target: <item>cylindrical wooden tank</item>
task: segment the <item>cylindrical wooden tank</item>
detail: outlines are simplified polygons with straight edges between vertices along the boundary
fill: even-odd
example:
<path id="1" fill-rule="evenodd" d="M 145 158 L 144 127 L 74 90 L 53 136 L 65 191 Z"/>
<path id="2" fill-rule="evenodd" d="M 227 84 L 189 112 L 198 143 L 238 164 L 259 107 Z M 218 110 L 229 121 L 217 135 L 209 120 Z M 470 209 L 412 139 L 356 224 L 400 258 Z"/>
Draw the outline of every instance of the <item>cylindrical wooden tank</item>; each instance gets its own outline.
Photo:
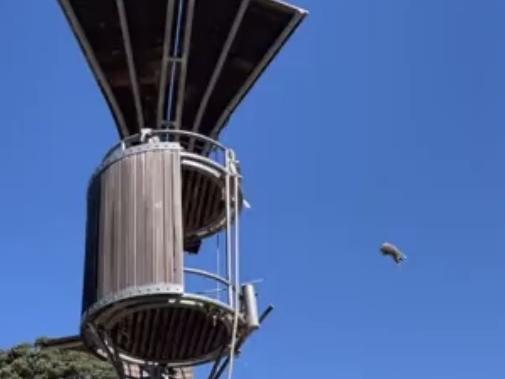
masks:
<path id="1" fill-rule="evenodd" d="M 224 196 L 226 169 L 207 158 L 184 151 L 178 143 L 157 141 L 120 148 L 108 155 L 91 179 L 88 192 L 88 215 L 81 334 L 86 345 L 100 355 L 104 357 L 102 339 L 108 339 L 107 344 L 127 362 L 160 362 L 177 368 L 212 360 L 227 350 L 230 340 L 234 312 L 231 306 L 209 298 L 184 292 L 184 244 L 189 235 L 193 239 L 195 231 L 203 230 L 209 233 L 226 225 Z"/>
<path id="2" fill-rule="evenodd" d="M 167 291 L 183 292 L 183 235 L 182 222 L 180 149 L 177 144 L 166 143 L 163 148 L 149 149 L 149 145 L 125 151 L 121 154 L 105 161 L 91 180 L 88 195 L 88 210 L 84 291 L 83 298 L 83 312 L 87 311 L 89 307 L 103 299 L 127 289 L 155 285 Z"/>

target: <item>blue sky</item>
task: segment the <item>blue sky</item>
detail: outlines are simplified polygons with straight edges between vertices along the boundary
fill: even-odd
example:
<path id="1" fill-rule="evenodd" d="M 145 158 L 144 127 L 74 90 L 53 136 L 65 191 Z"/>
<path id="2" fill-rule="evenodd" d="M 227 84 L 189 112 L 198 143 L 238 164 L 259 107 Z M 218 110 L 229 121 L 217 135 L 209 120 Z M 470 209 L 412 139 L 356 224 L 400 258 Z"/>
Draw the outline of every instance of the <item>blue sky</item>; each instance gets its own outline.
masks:
<path id="1" fill-rule="evenodd" d="M 242 162 L 248 198 L 254 207 L 243 217 L 243 277 L 266 279 L 260 286 L 262 305 L 273 302 L 277 308 L 260 333 L 252 338 L 239 362 L 236 378 L 456 379 L 505 378 L 505 106 L 505 1 L 495 0 L 297 0 L 312 13 L 233 117 L 223 139 L 235 148 Z M 0 122 L 4 142 L 0 154 L 0 348 L 45 335 L 58 336 L 75 333 L 78 329 L 82 275 L 86 185 L 89 177 L 105 151 L 117 139 L 109 113 L 55 0 L 0 0 Z M 378 255 L 378 246 L 387 239 L 403 247 L 410 260 L 400 268 Z"/>

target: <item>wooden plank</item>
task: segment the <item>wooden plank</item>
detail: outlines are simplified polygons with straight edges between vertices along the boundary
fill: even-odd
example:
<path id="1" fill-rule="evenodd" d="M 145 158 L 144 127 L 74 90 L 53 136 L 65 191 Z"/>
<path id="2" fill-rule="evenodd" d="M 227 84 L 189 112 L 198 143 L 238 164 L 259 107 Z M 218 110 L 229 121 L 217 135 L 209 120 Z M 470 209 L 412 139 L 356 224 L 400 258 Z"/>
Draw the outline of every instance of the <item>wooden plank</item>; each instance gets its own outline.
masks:
<path id="1" fill-rule="evenodd" d="M 183 285 L 184 251 L 183 253 L 184 243 L 183 230 L 182 197 L 181 189 L 182 185 L 181 178 L 181 162 L 180 151 L 174 151 L 170 153 L 172 155 L 173 185 L 172 189 L 173 197 L 172 206 L 174 217 L 174 247 L 173 251 L 174 259 L 174 263 L 173 282 Z"/>
<path id="2" fill-rule="evenodd" d="M 164 172 L 162 176 L 163 180 L 163 200 L 165 203 L 169 202 L 172 197 L 172 189 L 170 185 L 171 178 L 170 177 L 170 173 L 172 170 L 172 166 L 174 163 L 170 156 L 168 152 L 163 153 Z M 164 207 L 164 216 L 163 214 L 164 222 L 164 227 L 165 233 L 163 234 L 164 238 L 164 251 L 168 250 L 174 238 L 174 230 L 172 226 L 172 213 L 170 207 Z M 173 270 L 174 264 L 175 263 L 173 259 L 171 259 L 169 255 L 165 254 L 164 256 L 163 265 L 166 270 L 166 274 L 167 281 L 170 274 Z"/>

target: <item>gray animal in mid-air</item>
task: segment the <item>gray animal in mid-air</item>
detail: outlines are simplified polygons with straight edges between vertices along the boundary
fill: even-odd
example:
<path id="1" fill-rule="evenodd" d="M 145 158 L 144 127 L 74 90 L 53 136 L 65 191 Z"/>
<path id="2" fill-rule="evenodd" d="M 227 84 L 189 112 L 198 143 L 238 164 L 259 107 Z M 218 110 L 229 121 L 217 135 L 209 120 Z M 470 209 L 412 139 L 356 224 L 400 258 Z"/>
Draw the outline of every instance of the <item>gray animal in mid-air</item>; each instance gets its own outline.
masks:
<path id="1" fill-rule="evenodd" d="M 405 261 L 407 257 L 394 245 L 390 243 L 386 242 L 382 244 L 380 249 L 381 253 L 385 256 L 391 256 L 395 263 L 399 264 Z"/>

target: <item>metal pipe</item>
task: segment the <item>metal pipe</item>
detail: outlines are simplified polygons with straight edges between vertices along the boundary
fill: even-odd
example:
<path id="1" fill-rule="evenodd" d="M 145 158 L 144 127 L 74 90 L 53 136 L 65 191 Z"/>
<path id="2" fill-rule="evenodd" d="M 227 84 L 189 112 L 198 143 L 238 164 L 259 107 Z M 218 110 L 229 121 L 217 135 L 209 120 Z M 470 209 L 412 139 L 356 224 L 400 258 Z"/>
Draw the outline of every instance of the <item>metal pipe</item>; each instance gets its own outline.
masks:
<path id="1" fill-rule="evenodd" d="M 230 361 L 230 357 L 228 356 L 224 362 L 221 365 L 213 377 L 209 379 L 219 379 L 225 370 L 228 365 Z"/>
<path id="2" fill-rule="evenodd" d="M 196 115 L 193 127 L 193 132 L 199 129 L 201 123 L 209 101 L 216 85 L 220 77 L 223 68 L 237 34 L 245 13 L 248 8 L 250 0 L 241 0 L 241 3 L 223 47 L 215 67 L 200 104 Z M 191 143 L 190 149 L 194 148 L 194 143 Z"/>
<path id="3" fill-rule="evenodd" d="M 175 5 L 175 0 L 169 0 L 167 4 L 166 22 L 164 36 L 163 54 L 162 58 L 158 98 L 157 111 L 157 118 L 156 127 L 161 129 L 164 116 L 164 107 L 167 94 L 168 67 L 170 62 L 170 51 L 172 40 L 172 29 Z"/>
<path id="4" fill-rule="evenodd" d="M 274 307 L 273 305 L 269 305 L 261 315 L 259 318 L 259 322 L 261 325 L 268 316 L 274 309 Z"/>
<path id="5" fill-rule="evenodd" d="M 175 111 L 173 107 L 175 87 L 175 79 L 177 64 L 178 66 L 181 62 L 177 61 L 173 61 L 170 72 L 169 87 L 166 113 L 167 115 L 167 120 L 174 129 L 179 127 L 174 123 L 176 122 L 172 119 L 172 115 Z M 179 48 L 180 40 L 180 32 L 182 23 L 183 1 L 185 0 L 178 0 L 177 9 L 177 15 L 175 33 L 174 41 L 174 45 L 172 48 L 172 57 L 177 57 Z"/>
<path id="6" fill-rule="evenodd" d="M 223 354 L 223 348 L 220 352 L 219 356 L 215 362 L 209 375 L 208 379 L 212 379 L 215 378 L 216 372 L 220 364 L 223 357 L 222 352 Z"/>
<path id="7" fill-rule="evenodd" d="M 220 248 L 220 232 L 218 232 L 216 236 L 216 272 L 218 276 L 219 276 L 221 272 L 220 253 L 221 253 Z M 221 288 L 219 283 L 220 282 L 216 283 L 216 296 L 219 301 L 221 298 Z"/>
<path id="8" fill-rule="evenodd" d="M 147 135 L 179 135 L 191 137 L 202 140 L 208 144 L 213 146 L 213 149 L 219 149 L 223 152 L 229 150 L 226 146 L 215 140 L 209 137 L 191 131 L 170 129 L 161 129 L 157 130 L 147 129 L 143 129 L 143 132 L 131 135 L 124 138 L 120 142 L 116 144 L 107 152 L 105 156 L 107 157 L 113 154 L 117 149 L 122 148 L 123 150 L 130 146 L 128 144 L 135 142 L 142 142 L 142 137 L 145 137 Z M 163 127 L 167 125 L 167 123 L 163 123 Z"/>
<path id="9" fill-rule="evenodd" d="M 122 362 L 117 354 L 116 350 L 107 340 L 107 335 L 105 334 L 102 336 L 100 332 L 90 323 L 88 323 L 87 326 L 88 329 L 93 335 L 97 341 L 101 346 L 110 362 L 116 370 L 120 378 L 121 379 L 126 379 L 124 371 L 123 363 Z"/>
<path id="10" fill-rule="evenodd" d="M 213 279 L 227 286 L 231 286 L 231 282 L 220 276 L 204 270 L 193 268 L 184 268 L 185 273 L 198 275 L 212 279 Z"/>
<path id="11" fill-rule="evenodd" d="M 242 286 L 242 295 L 244 307 L 244 314 L 245 312 L 247 326 L 249 330 L 253 330 L 259 328 L 260 324 L 258 313 L 258 307 L 255 288 L 252 284 L 246 284 Z"/>
<path id="12" fill-rule="evenodd" d="M 222 374 L 230 362 L 230 356 L 228 356 L 221 366 L 217 371 L 214 377 L 209 377 L 209 379 L 218 379 Z M 265 311 L 264 311 L 260 317 L 260 325 L 262 324 L 264 320 L 271 312 L 274 308 L 272 305 L 269 305 Z M 237 351 L 242 346 L 246 339 L 251 333 L 246 333 L 241 336 L 240 340 L 238 340 L 236 347 L 237 347 Z"/>
<path id="13" fill-rule="evenodd" d="M 235 263 L 234 272 L 234 307 L 235 309 L 233 325 L 229 364 L 228 378 L 232 379 L 234 364 L 235 351 L 237 343 L 238 326 L 238 322 L 240 310 L 239 297 L 239 291 L 240 283 L 239 270 L 240 266 L 239 255 L 239 207 L 238 202 L 239 194 L 238 190 L 239 184 L 239 174 L 236 165 L 236 159 L 233 151 L 230 151 L 231 161 L 231 168 L 233 177 L 234 191 L 233 197 L 234 215 L 234 265 Z"/>
<path id="14" fill-rule="evenodd" d="M 70 0 L 60 0 L 60 3 L 64 12 L 68 19 L 78 39 L 91 66 L 98 84 L 103 91 L 108 101 L 113 112 L 114 117 L 118 123 L 119 135 L 123 138 L 129 134 L 128 129 L 125 122 L 124 115 L 119 106 L 117 100 L 107 79 L 94 53 L 94 51 L 88 40 L 84 31 L 69 1 Z"/>
<path id="15" fill-rule="evenodd" d="M 144 118 L 141 99 L 140 96 L 140 91 L 133 53 L 125 5 L 123 0 L 116 0 L 116 5 L 118 10 L 121 30 L 126 57 L 128 70 L 131 82 L 132 92 L 134 99 L 134 103 L 137 114 L 137 119 L 139 130 L 144 128 Z"/>
<path id="16" fill-rule="evenodd" d="M 278 37 L 274 43 L 256 66 L 245 82 L 237 92 L 220 116 L 217 122 L 210 133 L 211 137 L 216 138 L 222 128 L 241 100 L 247 92 L 253 85 L 259 77 L 265 68 L 286 41 L 291 33 L 293 32 L 300 23 L 306 14 L 306 12 L 300 9 L 297 9 L 298 11 L 291 20 Z"/>
<path id="17" fill-rule="evenodd" d="M 232 267 L 232 259 L 231 252 L 232 248 L 231 223 L 231 207 L 230 203 L 231 199 L 230 178 L 231 174 L 230 171 L 231 165 L 230 156 L 230 152 L 227 150 L 225 154 L 226 177 L 225 180 L 225 192 L 226 214 L 226 263 L 227 261 L 226 270 L 226 275 L 227 279 L 231 282 Z M 228 301 L 230 306 L 234 307 L 233 300 L 233 295 L 232 290 L 229 286 L 228 291 Z"/>
<path id="18" fill-rule="evenodd" d="M 132 143 L 142 143 L 146 136 L 160 135 L 159 136 L 165 135 L 186 136 L 204 141 L 206 144 L 212 146 L 211 150 L 220 150 L 224 155 L 228 149 L 227 147 L 215 140 L 206 136 L 193 132 L 185 130 L 165 129 L 156 130 L 148 129 L 144 129 L 141 133 L 134 134 L 125 138 L 110 148 L 105 155 L 104 161 L 105 160 L 114 154 L 120 149 L 123 151 L 130 147 Z M 187 154 L 193 154 L 200 157 L 208 157 L 204 154 L 190 153 Z M 216 157 L 215 161 L 222 165 Z M 162 124 L 166 126 L 166 123 Z"/>
<path id="19" fill-rule="evenodd" d="M 200 134 L 196 132 L 185 130 L 165 129 L 161 129 L 159 130 L 152 130 L 153 135 L 154 134 L 159 134 L 164 133 L 178 135 L 191 136 L 200 139 L 209 143 L 217 147 L 218 147 L 224 151 L 227 150 L 227 147 L 215 140 L 207 136 Z"/>
<path id="20" fill-rule="evenodd" d="M 182 49 L 180 69 L 178 83 L 177 103 L 175 117 L 175 125 L 177 129 L 182 129 L 182 115 L 184 104 L 184 99 L 186 87 L 186 83 L 187 69 L 189 58 L 191 39 L 191 34 L 193 25 L 193 16 L 195 4 L 195 0 L 187 0 L 186 13 L 186 18 L 184 28 L 184 35 Z"/>

